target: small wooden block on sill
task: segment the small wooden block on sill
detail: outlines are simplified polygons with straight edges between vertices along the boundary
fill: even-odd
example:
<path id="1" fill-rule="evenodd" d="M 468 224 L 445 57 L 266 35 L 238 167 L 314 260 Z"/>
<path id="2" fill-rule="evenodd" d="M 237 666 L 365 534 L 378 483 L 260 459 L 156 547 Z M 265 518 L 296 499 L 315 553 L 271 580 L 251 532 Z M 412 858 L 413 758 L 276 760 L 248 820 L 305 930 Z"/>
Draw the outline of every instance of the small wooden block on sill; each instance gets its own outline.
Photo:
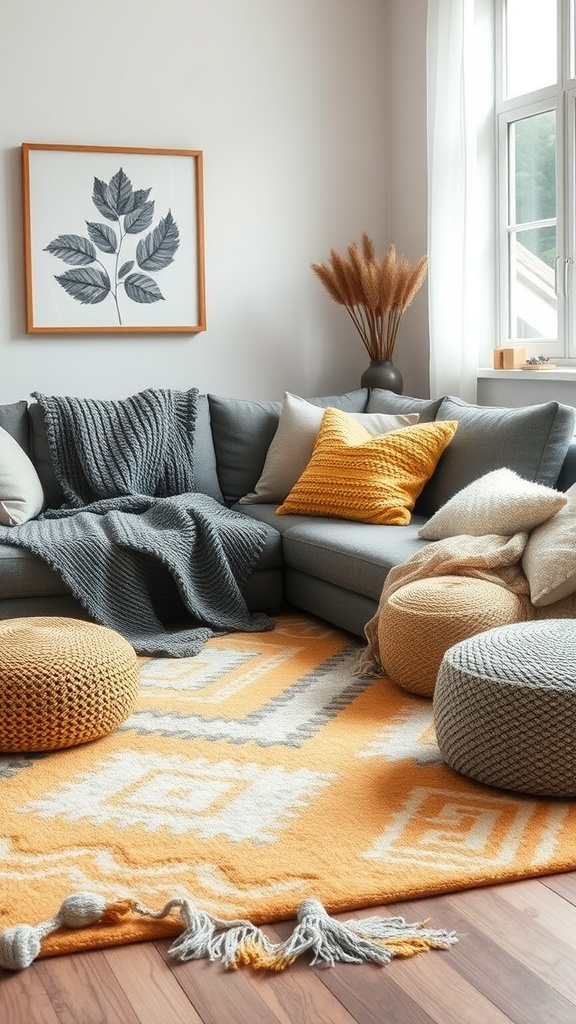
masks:
<path id="1" fill-rule="evenodd" d="M 513 369 L 522 368 L 525 363 L 526 357 L 526 349 L 518 347 L 502 348 L 498 347 L 493 350 L 493 369 Z"/>
<path id="2" fill-rule="evenodd" d="M 550 363 L 543 364 L 525 364 L 520 367 L 522 370 L 529 371 L 541 371 L 552 370 L 556 369 L 556 364 Z"/>

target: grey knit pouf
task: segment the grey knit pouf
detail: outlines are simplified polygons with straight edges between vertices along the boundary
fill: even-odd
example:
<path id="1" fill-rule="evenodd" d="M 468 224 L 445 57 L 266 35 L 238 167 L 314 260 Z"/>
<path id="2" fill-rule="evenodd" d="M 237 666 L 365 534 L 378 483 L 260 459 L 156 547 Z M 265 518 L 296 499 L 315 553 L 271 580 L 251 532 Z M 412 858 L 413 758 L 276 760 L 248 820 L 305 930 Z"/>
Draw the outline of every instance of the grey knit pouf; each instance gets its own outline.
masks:
<path id="1" fill-rule="evenodd" d="M 548 619 L 493 628 L 456 644 L 447 651 L 440 666 L 433 701 L 435 728 L 442 758 L 453 769 L 480 782 L 501 788 L 543 796 L 576 797 L 576 619 Z"/>

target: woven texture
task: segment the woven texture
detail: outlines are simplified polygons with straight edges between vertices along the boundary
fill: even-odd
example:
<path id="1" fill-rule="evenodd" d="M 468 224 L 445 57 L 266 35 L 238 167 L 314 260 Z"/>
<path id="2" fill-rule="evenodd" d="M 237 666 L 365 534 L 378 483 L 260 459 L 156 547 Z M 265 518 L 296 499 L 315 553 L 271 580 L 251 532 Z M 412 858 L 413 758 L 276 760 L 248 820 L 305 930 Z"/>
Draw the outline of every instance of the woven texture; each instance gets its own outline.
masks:
<path id="1" fill-rule="evenodd" d="M 408 525 L 417 497 L 434 470 L 442 453 L 453 437 L 458 424 L 451 422 L 417 424 L 372 438 L 362 425 L 335 408 L 327 408 L 324 414 L 310 462 L 278 510 L 278 514 L 298 514 L 328 516 L 363 522 L 393 525 Z"/>
<path id="2" fill-rule="evenodd" d="M 576 797 L 576 787 L 576 621 L 564 619 L 549 620 L 504 626 L 464 641 L 447 651 L 440 668 L 434 699 L 434 717 L 439 748 L 446 763 L 460 773 L 492 786 L 536 795 Z"/>
<path id="3" fill-rule="evenodd" d="M 193 388 L 185 392 L 168 389 L 148 389 L 122 400 L 89 399 L 63 396 L 46 396 L 38 392 L 32 394 L 44 411 L 48 439 L 57 474 L 70 507 L 80 508 L 96 500 L 131 494 L 144 494 L 165 497 L 194 490 L 194 433 L 197 411 L 198 390 Z"/>
<path id="4" fill-rule="evenodd" d="M 386 674 L 406 690 L 425 696 L 433 696 L 438 671 L 444 654 L 453 644 L 493 627 L 522 620 L 524 605 L 520 598 L 502 586 L 485 580 L 448 575 L 409 583 L 392 594 L 379 617 L 378 634 L 380 660 Z"/>
<path id="5" fill-rule="evenodd" d="M 132 646 L 113 630 L 81 620 L 52 617 L 39 617 L 8 620 L 0 623 L 0 751 L 44 751 L 73 746 L 100 738 L 115 729 L 132 711 L 139 689 L 139 663 Z"/>

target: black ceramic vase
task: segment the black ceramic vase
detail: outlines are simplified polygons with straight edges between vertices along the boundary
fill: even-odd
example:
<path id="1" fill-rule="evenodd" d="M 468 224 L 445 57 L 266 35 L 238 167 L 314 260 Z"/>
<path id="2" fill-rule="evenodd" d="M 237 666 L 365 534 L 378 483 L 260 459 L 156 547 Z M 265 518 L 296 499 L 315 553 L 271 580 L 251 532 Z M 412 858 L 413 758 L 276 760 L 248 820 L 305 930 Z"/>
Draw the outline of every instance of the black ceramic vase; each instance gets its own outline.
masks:
<path id="1" fill-rule="evenodd" d="M 360 383 L 362 388 L 379 388 L 391 391 L 397 394 L 402 394 L 403 386 L 403 376 L 390 360 L 371 360 L 369 367 L 362 374 Z"/>

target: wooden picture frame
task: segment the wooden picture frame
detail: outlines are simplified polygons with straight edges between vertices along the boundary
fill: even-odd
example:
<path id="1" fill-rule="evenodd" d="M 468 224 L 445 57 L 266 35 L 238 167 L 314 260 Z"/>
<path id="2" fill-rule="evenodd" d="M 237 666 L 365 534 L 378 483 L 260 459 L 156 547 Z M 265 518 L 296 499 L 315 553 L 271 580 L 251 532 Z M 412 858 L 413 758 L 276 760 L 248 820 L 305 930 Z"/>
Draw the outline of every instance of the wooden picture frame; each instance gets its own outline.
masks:
<path id="1" fill-rule="evenodd" d="M 23 143 L 22 158 L 26 311 L 26 332 L 32 334 L 194 333 L 206 330 L 202 151 L 192 150 Z"/>

